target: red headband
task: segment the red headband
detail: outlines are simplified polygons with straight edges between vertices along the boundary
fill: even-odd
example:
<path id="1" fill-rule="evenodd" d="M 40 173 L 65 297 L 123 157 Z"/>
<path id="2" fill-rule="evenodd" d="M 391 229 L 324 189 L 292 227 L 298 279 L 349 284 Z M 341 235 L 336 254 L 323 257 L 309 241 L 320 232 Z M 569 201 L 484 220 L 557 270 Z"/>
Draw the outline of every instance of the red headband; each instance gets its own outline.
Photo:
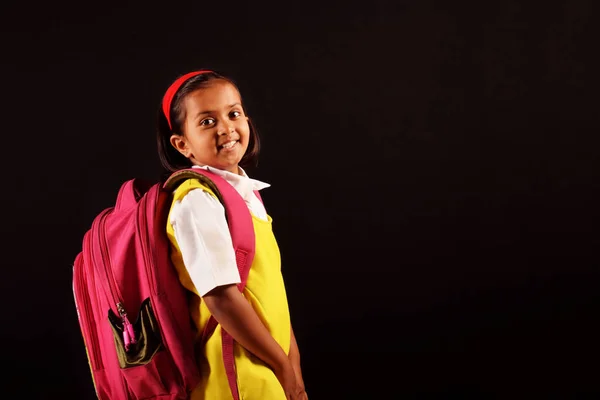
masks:
<path id="1" fill-rule="evenodd" d="M 201 70 L 188 73 L 182 76 L 175 80 L 167 90 L 163 98 L 162 105 L 163 112 L 166 118 L 170 128 L 172 129 L 170 117 L 170 109 L 172 100 L 176 93 L 183 84 L 189 79 L 195 76 L 206 73 L 211 73 L 214 71 L 206 70 Z"/>

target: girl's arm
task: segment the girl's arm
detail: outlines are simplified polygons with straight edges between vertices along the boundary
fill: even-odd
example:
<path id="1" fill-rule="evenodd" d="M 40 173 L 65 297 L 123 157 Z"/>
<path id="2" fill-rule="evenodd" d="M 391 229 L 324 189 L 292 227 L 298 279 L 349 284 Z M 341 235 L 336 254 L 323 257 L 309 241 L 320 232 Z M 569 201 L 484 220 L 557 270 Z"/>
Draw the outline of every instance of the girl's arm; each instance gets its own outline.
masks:
<path id="1" fill-rule="evenodd" d="M 206 294 L 203 298 L 208 309 L 216 320 L 233 338 L 237 342 L 271 367 L 281 384 L 288 399 L 297 399 L 304 390 L 297 384 L 295 371 L 290 360 L 281 347 L 275 340 L 260 319 L 250 304 L 239 291 L 236 285 L 218 286 Z"/>
<path id="2" fill-rule="evenodd" d="M 295 336 L 292 328 L 290 325 L 291 338 L 289 356 L 288 356 L 294 369 L 295 374 L 298 385 L 304 390 L 305 390 L 304 382 L 302 376 L 300 360 L 300 355 L 299 350 Z"/>

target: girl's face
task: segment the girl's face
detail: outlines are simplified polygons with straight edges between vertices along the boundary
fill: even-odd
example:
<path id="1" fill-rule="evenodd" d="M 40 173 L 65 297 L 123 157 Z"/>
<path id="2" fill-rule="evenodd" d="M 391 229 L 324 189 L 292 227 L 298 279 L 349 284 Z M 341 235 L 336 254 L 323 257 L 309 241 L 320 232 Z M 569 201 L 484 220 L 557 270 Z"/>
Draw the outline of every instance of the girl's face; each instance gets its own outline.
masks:
<path id="1" fill-rule="evenodd" d="M 248 119 L 242 107 L 240 94 L 232 84 L 223 80 L 216 80 L 209 83 L 209 86 L 196 90 L 185 97 L 182 104 L 185 115 L 185 119 L 182 125 L 183 135 L 171 135 L 171 144 L 194 164 L 211 166 L 234 173 L 239 173 L 238 164 L 247 150 L 250 134 L 250 129 Z"/>

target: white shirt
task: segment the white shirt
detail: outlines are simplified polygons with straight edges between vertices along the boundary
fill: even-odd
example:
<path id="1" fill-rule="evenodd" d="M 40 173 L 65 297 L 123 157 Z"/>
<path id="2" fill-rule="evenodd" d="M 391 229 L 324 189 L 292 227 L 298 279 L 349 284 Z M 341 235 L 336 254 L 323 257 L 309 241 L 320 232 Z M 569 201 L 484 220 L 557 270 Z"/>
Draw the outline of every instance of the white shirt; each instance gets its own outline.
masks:
<path id="1" fill-rule="evenodd" d="M 174 229 L 174 234 L 181 252 L 186 269 L 200 296 L 204 295 L 216 287 L 231 284 L 238 284 L 241 280 L 237 266 L 231 237 L 225 216 L 225 211 L 223 205 L 209 193 L 201 189 L 195 189 L 187 193 L 182 200 L 175 203 L 171 212 L 170 221 Z M 258 218 L 267 220 L 267 214 L 263 205 L 254 192 L 269 187 L 269 184 L 250 178 L 240 167 L 241 175 L 207 166 L 196 166 L 192 168 L 202 168 L 220 176 L 233 186 L 245 201 L 251 213 Z"/>

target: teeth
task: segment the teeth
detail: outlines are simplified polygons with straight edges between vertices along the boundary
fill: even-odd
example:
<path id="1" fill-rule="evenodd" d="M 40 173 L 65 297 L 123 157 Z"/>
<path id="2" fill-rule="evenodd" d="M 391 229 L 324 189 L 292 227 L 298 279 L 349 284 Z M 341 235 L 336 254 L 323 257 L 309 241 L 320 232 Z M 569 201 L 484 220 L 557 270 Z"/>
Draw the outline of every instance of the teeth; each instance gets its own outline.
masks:
<path id="1" fill-rule="evenodd" d="M 226 149 L 228 149 L 234 146 L 236 142 L 237 141 L 232 141 L 225 143 L 222 147 Z"/>

